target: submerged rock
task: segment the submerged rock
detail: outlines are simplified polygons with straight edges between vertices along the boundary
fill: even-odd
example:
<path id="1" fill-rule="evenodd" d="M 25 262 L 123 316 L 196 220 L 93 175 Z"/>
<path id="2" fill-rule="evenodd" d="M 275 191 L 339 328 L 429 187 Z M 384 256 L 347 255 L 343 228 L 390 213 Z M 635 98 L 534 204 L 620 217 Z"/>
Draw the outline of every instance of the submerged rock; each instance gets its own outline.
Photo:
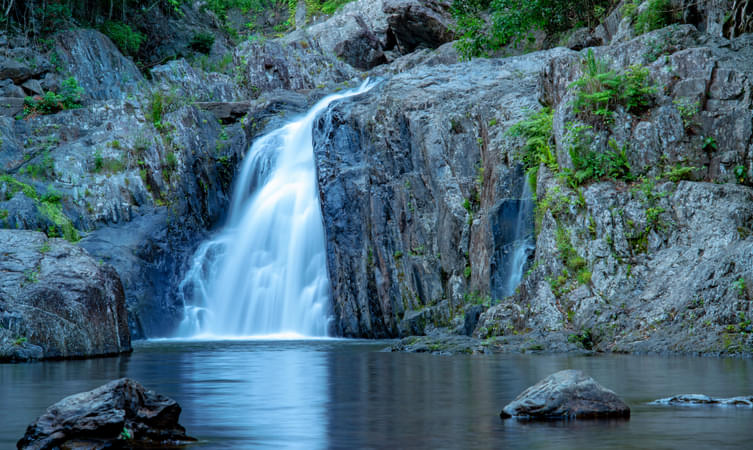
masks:
<path id="1" fill-rule="evenodd" d="M 612 391 L 605 388 L 592 378 L 577 370 L 564 370 L 551 375 L 525 390 L 515 400 L 504 407 L 500 415 L 503 419 L 514 417 L 537 420 L 560 419 L 630 418 L 630 407 Z"/>
<path id="2" fill-rule="evenodd" d="M 38 450 L 58 448 L 78 448 L 97 449 L 117 447 L 118 440 L 124 448 L 142 447 L 170 446 L 196 440 L 185 435 L 185 430 L 178 422 L 182 408 L 174 400 L 153 391 L 145 389 L 140 383 L 128 378 L 122 378 L 106 384 L 93 390 L 68 396 L 50 407 L 27 428 L 26 433 L 17 443 L 17 449 L 33 449 Z"/>
<path id="3" fill-rule="evenodd" d="M 722 406 L 740 406 L 753 408 L 753 396 L 743 396 L 728 398 L 715 398 L 700 394 L 682 394 L 656 400 L 652 404 L 672 406 L 697 406 L 701 405 Z"/>

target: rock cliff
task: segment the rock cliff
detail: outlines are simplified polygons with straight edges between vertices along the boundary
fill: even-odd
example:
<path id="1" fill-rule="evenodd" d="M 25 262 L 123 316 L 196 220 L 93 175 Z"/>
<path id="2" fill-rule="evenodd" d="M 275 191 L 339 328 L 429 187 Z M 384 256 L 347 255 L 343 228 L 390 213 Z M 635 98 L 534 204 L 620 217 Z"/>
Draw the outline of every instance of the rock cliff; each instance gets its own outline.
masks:
<path id="1" fill-rule="evenodd" d="M 62 31 L 42 49 L 17 36 L 0 36 L 0 124 L 0 222 L 11 240 L 23 229 L 64 237 L 116 269 L 122 283 L 134 337 L 168 335 L 182 318 L 184 300 L 178 288 L 192 251 L 225 214 L 235 171 L 253 139 L 311 105 L 325 93 L 352 86 L 369 76 L 381 77 L 380 85 L 362 97 L 334 105 L 316 124 L 314 146 L 328 251 L 335 334 L 356 337 L 390 337 L 440 333 L 476 336 L 472 348 L 729 353 L 751 353 L 753 225 L 753 125 L 751 28 L 737 2 L 711 0 L 684 5 L 681 23 L 640 35 L 618 6 L 594 29 L 574 30 L 564 46 L 513 57 L 460 61 L 453 45 L 453 21 L 447 1 L 358 0 L 332 15 L 278 38 L 247 40 L 229 51 L 223 39 L 207 60 L 176 59 L 142 71 L 97 30 Z M 597 68 L 643 93 L 636 105 L 627 94 L 588 111 L 579 82 Z M 25 96 L 60 90 L 72 75 L 85 90 L 79 107 L 48 115 L 23 113 Z M 519 264 L 528 272 L 516 292 L 508 287 L 510 258 L 518 243 L 512 229 L 522 222 L 536 243 Z M 516 127 L 542 111 L 552 130 L 536 137 L 549 153 L 542 159 L 525 159 L 531 138 Z M 191 25 L 180 28 L 172 18 L 164 26 L 176 28 L 163 49 L 148 43 L 156 56 L 179 48 L 177 39 L 210 19 L 191 16 Z"/>

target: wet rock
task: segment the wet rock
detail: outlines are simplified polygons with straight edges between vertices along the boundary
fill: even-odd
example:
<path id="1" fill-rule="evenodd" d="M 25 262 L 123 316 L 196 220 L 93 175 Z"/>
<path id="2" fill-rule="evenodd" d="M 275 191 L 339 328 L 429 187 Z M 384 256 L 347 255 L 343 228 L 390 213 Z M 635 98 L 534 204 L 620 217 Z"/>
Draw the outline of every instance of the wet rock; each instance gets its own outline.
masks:
<path id="1" fill-rule="evenodd" d="M 465 313 L 463 329 L 465 336 L 471 336 L 476 328 L 480 317 L 484 310 L 483 305 L 472 305 L 467 307 Z"/>
<path id="2" fill-rule="evenodd" d="M 0 361 L 36 358 L 62 358 L 85 357 L 123 353 L 131 350 L 123 290 L 120 280 L 112 267 L 97 262 L 82 249 L 62 239 L 49 239 L 42 233 L 18 230 L 0 230 L 0 335 Z"/>
<path id="3" fill-rule="evenodd" d="M 753 396 L 743 396 L 728 398 L 715 398 L 701 394 L 684 394 L 656 400 L 650 403 L 654 404 L 672 406 L 737 406 L 753 408 Z"/>
<path id="4" fill-rule="evenodd" d="M 17 448 L 24 450 L 42 450 L 60 448 L 76 448 L 99 449 L 118 447 L 142 448 L 173 447 L 196 440 L 186 435 L 185 430 L 179 423 L 181 408 L 175 401 L 163 395 L 147 389 L 133 379 L 123 378 L 106 384 L 93 390 L 69 396 L 51 406 L 27 428 L 26 433 L 17 443 Z"/>
<path id="5" fill-rule="evenodd" d="M 504 407 L 500 415 L 504 419 L 512 417 L 534 420 L 569 419 L 627 418 L 630 416 L 630 408 L 614 392 L 603 387 L 592 378 L 577 370 L 565 370 L 553 374 L 527 389 L 514 400 Z"/>

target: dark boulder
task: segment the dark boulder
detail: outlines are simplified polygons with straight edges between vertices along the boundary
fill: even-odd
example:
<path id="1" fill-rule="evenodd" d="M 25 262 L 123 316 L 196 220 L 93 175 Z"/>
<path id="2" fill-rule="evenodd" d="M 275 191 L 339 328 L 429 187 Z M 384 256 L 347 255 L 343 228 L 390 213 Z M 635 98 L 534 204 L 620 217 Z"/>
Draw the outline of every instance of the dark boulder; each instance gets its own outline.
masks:
<path id="1" fill-rule="evenodd" d="M 630 417 L 630 408 L 614 392 L 603 387 L 592 378 L 577 370 L 564 370 L 551 375 L 525 390 L 513 401 L 504 407 L 500 415 L 503 419 L 514 417 L 536 420 L 565 419 L 626 418 Z"/>
<path id="2" fill-rule="evenodd" d="M 145 389 L 140 383 L 128 378 L 122 378 L 111 382 L 93 390 L 68 396 L 50 407 L 27 428 L 26 433 L 17 443 L 17 448 L 38 450 L 58 448 L 84 448 L 88 449 L 172 446 L 196 440 L 187 436 L 184 429 L 178 422 L 182 408 L 174 400 L 153 391 Z"/>

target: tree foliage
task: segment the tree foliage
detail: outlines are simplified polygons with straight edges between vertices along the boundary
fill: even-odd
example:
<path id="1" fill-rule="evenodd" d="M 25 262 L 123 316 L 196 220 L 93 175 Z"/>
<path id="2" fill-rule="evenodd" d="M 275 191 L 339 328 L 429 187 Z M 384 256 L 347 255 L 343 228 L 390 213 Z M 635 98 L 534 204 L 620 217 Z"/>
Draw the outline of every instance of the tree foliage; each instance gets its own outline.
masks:
<path id="1" fill-rule="evenodd" d="M 551 35 L 581 26 L 593 27 L 616 2 L 612 0 L 577 0 L 573 1 L 553 0 L 453 0 L 452 11 L 457 21 L 457 32 L 460 37 L 457 47 L 463 57 L 468 59 L 479 56 L 486 56 L 509 44 L 523 44 L 532 39 L 535 31 L 543 31 Z"/>

